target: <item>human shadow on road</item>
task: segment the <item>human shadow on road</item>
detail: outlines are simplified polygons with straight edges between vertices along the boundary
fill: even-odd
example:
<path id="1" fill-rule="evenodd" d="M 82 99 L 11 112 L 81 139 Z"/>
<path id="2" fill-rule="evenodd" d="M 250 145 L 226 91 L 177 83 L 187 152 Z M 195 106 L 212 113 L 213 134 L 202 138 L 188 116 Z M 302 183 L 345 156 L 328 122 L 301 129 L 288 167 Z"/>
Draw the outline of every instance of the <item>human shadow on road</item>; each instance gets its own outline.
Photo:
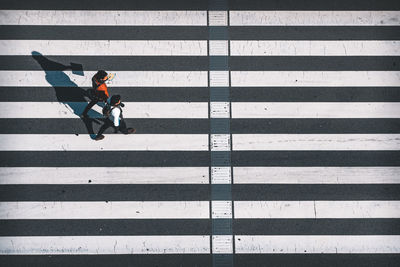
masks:
<path id="1" fill-rule="evenodd" d="M 76 115 L 80 118 L 80 116 L 87 103 L 85 96 L 88 97 L 87 92 L 72 81 L 64 71 L 71 70 L 83 76 L 83 71 L 78 69 L 78 72 L 75 67 L 80 65 L 72 63 L 69 66 L 50 60 L 37 51 L 32 51 L 32 56 L 39 64 L 45 72 L 46 76 L 45 75 L 46 80 L 54 89 L 58 102 L 62 103 Z M 93 123 L 100 124 L 98 120 L 90 118 L 81 118 L 84 123 L 91 138 L 96 137 L 93 129 Z M 91 114 L 97 117 L 101 116 L 101 114 L 91 109 Z"/>

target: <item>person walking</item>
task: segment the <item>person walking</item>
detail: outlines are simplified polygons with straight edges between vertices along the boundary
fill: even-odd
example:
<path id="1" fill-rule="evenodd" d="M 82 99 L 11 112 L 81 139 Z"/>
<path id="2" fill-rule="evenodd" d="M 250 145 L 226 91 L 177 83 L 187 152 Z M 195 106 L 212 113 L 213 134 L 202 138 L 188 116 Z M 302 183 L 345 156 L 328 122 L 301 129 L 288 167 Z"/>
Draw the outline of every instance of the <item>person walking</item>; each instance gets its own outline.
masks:
<path id="1" fill-rule="evenodd" d="M 104 83 L 106 82 L 108 78 L 108 73 L 103 70 L 99 70 L 92 78 L 92 85 L 94 92 L 94 96 L 93 98 L 88 104 L 81 115 L 81 118 L 87 118 L 88 116 L 88 111 L 95 105 L 99 102 L 102 101 L 102 102 L 106 102 L 109 97 L 108 89 L 106 84 Z"/>
<path id="2" fill-rule="evenodd" d="M 118 130 L 124 134 L 133 134 L 136 130 L 132 128 L 127 128 L 126 124 L 123 118 L 122 112 L 122 108 L 125 105 L 121 101 L 121 95 L 114 95 L 107 100 L 107 105 L 103 109 L 103 113 L 106 117 L 104 124 L 100 129 L 95 139 L 97 141 L 104 139 L 104 134 L 103 136 L 104 131 L 110 127 L 114 127 L 114 132 L 118 132 Z"/>

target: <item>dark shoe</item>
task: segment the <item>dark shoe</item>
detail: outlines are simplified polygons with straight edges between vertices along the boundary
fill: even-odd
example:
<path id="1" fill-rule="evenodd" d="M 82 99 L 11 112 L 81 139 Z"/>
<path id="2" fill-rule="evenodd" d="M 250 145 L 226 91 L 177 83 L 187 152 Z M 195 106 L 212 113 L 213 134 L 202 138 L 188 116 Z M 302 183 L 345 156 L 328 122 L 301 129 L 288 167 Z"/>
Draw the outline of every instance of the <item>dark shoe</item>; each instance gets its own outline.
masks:
<path id="1" fill-rule="evenodd" d="M 94 140 L 98 141 L 101 140 L 102 140 L 106 137 L 103 135 L 100 135 L 96 136 Z"/>
<path id="2" fill-rule="evenodd" d="M 129 128 L 127 129 L 128 133 L 128 134 L 132 134 L 136 132 L 137 131 L 133 128 Z"/>

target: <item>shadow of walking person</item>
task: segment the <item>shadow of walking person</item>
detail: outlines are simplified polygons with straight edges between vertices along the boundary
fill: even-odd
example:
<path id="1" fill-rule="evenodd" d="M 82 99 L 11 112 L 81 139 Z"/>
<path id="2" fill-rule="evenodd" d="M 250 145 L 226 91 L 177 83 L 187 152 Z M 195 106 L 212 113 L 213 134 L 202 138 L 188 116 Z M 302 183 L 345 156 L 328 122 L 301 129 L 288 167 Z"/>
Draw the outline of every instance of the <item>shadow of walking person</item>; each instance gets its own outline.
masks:
<path id="1" fill-rule="evenodd" d="M 89 134 L 92 139 L 96 136 L 93 129 L 93 122 L 100 125 L 100 122 L 94 119 L 90 118 L 80 118 L 79 116 L 87 104 L 85 97 L 87 94 L 85 90 L 81 88 L 70 79 L 68 75 L 63 72 L 69 70 L 74 70 L 71 66 L 72 64 L 69 66 L 50 60 L 37 51 L 32 51 L 32 57 L 38 62 L 41 67 L 45 72 L 46 76 L 45 77 L 47 82 L 55 89 L 55 93 L 58 101 L 63 104 L 83 121 Z M 101 114 L 91 109 L 92 117 L 101 117 Z"/>

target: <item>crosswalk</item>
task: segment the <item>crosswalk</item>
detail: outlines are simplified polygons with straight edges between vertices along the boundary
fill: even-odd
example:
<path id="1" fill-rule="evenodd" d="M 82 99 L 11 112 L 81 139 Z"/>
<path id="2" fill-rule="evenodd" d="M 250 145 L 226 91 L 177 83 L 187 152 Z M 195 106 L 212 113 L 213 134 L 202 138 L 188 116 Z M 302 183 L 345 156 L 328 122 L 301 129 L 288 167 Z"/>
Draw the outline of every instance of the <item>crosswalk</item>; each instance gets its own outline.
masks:
<path id="1" fill-rule="evenodd" d="M 315 8 L 270 8 L 268 1 L 255 8 L 253 1 L 232 1 L 231 10 L 214 10 L 205 4 L 175 1 L 158 5 L 160 9 L 149 8 L 153 1 L 134 7 L 127 3 L 125 8 L 99 10 L 71 2 L 61 9 L 49 1 L 46 6 L 26 4 L 17 8 L 10 1 L 0 13 L 0 154 L 0 266 L 394 266 L 400 262 L 400 38 L 400 11 L 380 6 L 350 9 L 322 8 L 312 1 Z M 114 134 L 109 130 L 102 141 L 91 140 L 103 123 L 100 103 L 89 112 L 89 121 L 78 118 L 88 102 L 86 91 L 91 85 L 91 78 L 99 68 L 117 74 L 109 86 L 110 94 L 120 94 L 125 105 L 123 118 L 138 131 L 133 135 Z"/>

